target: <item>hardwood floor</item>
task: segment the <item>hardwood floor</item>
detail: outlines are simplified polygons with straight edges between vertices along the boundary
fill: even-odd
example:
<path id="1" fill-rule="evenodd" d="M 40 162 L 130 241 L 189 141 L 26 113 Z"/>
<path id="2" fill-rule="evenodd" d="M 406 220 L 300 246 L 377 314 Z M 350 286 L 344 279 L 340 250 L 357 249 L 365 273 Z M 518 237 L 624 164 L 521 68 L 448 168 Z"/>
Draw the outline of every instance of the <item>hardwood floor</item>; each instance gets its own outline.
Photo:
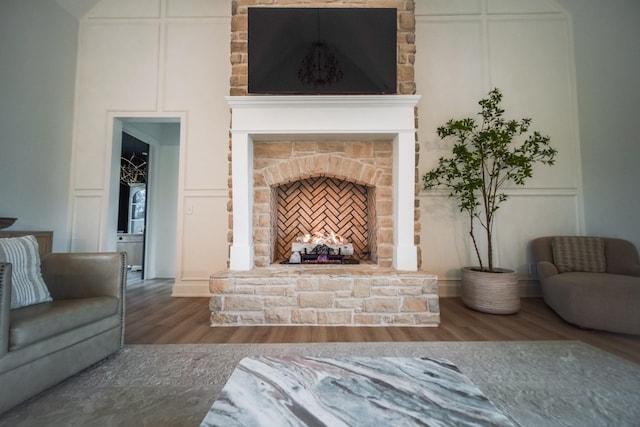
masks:
<path id="1" fill-rule="evenodd" d="M 539 298 L 523 298 L 521 310 L 514 315 L 494 315 L 477 312 L 466 308 L 459 298 L 440 298 L 441 322 L 440 327 L 350 327 L 318 326 L 291 326 L 273 327 L 265 326 L 219 327 L 213 328 L 209 326 L 208 298 L 171 298 L 171 280 L 140 280 L 132 276 L 129 281 L 127 292 L 125 340 L 126 344 L 245 343 L 361 342 L 400 341 L 508 341 L 537 340 L 578 340 L 640 364 L 640 336 L 619 334 L 581 329 L 563 321 Z"/>

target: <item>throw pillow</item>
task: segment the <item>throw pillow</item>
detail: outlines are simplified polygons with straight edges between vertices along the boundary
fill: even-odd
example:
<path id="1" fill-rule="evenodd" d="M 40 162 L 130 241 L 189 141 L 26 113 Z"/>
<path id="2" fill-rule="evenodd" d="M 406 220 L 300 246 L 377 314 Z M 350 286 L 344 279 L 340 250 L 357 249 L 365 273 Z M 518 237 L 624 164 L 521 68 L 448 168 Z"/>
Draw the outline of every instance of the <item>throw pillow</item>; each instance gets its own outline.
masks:
<path id="1" fill-rule="evenodd" d="M 11 278 L 12 282 L 11 293 L 11 309 L 32 305 L 53 300 L 42 277 L 38 243 L 34 236 L 28 235 L 28 236 L 9 238 L 0 238 L 0 262 L 7 262 L 12 264 L 12 271 Z"/>
<path id="2" fill-rule="evenodd" d="M 571 272 L 592 272 L 601 273 L 606 271 L 606 262 L 604 246 L 604 239 L 595 237 L 575 236 L 569 236 L 565 237 L 556 237 L 551 240 L 554 263 L 560 273 Z"/>

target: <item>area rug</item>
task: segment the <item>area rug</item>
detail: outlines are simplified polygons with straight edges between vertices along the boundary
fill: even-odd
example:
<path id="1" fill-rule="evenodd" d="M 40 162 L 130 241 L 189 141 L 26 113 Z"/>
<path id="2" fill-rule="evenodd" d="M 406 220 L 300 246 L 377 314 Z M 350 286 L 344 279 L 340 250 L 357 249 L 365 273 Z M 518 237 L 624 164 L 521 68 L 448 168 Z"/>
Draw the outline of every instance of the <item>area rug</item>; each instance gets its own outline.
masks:
<path id="1" fill-rule="evenodd" d="M 430 357 L 450 360 L 506 415 L 518 426 L 637 426 L 640 418 L 640 365 L 579 342 L 572 341 L 522 342 L 423 342 L 359 343 L 147 345 L 128 346 L 113 356 L 0 416 L 0 426 L 199 426 L 239 361 L 248 356 L 279 356 L 296 355 L 338 357 L 343 356 L 390 357 Z"/>

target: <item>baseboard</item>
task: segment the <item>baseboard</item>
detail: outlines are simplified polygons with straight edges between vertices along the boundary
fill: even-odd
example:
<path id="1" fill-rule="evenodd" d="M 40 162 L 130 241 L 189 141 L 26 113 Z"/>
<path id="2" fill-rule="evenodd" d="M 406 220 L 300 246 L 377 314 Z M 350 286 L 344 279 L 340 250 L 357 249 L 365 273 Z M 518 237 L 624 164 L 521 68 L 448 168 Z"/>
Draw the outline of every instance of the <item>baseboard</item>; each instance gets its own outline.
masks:
<path id="1" fill-rule="evenodd" d="M 438 297 L 461 297 L 461 286 L 459 280 L 438 280 Z"/>
<path id="2" fill-rule="evenodd" d="M 172 297 L 210 297 L 211 293 L 209 289 L 209 281 L 192 281 L 190 282 L 174 283 L 172 291 Z"/>
<path id="3" fill-rule="evenodd" d="M 528 297 L 537 298 L 542 297 L 542 292 L 540 284 L 538 280 L 519 280 L 520 288 L 520 293 L 521 297 Z"/>

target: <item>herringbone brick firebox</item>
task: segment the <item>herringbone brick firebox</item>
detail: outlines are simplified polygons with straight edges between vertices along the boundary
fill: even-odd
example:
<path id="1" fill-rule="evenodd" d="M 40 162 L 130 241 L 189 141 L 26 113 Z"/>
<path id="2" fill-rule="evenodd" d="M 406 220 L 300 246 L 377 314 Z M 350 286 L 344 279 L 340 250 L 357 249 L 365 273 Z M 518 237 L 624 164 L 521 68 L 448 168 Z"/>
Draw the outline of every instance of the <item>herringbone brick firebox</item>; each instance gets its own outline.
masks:
<path id="1" fill-rule="evenodd" d="M 383 267 L 391 267 L 393 237 L 392 216 L 392 142 L 384 141 L 326 141 L 268 142 L 254 144 L 254 191 L 255 265 L 262 268 L 280 260 L 288 259 L 291 254 L 291 244 L 299 236 L 316 231 L 333 232 L 340 234 L 354 246 L 358 260 L 375 263 Z"/>
<path id="2" fill-rule="evenodd" d="M 370 238 L 370 234 L 375 236 L 375 212 L 369 213 L 369 198 L 375 198 L 375 192 L 373 188 L 345 180 L 329 177 L 319 176 L 299 180 L 289 184 L 285 184 L 275 187 L 277 216 L 274 261 L 285 260 L 290 257 L 292 244 L 302 235 L 319 232 L 334 233 L 353 245 L 355 260 L 368 261 L 371 253 L 370 241 L 375 244 L 375 238 Z"/>

